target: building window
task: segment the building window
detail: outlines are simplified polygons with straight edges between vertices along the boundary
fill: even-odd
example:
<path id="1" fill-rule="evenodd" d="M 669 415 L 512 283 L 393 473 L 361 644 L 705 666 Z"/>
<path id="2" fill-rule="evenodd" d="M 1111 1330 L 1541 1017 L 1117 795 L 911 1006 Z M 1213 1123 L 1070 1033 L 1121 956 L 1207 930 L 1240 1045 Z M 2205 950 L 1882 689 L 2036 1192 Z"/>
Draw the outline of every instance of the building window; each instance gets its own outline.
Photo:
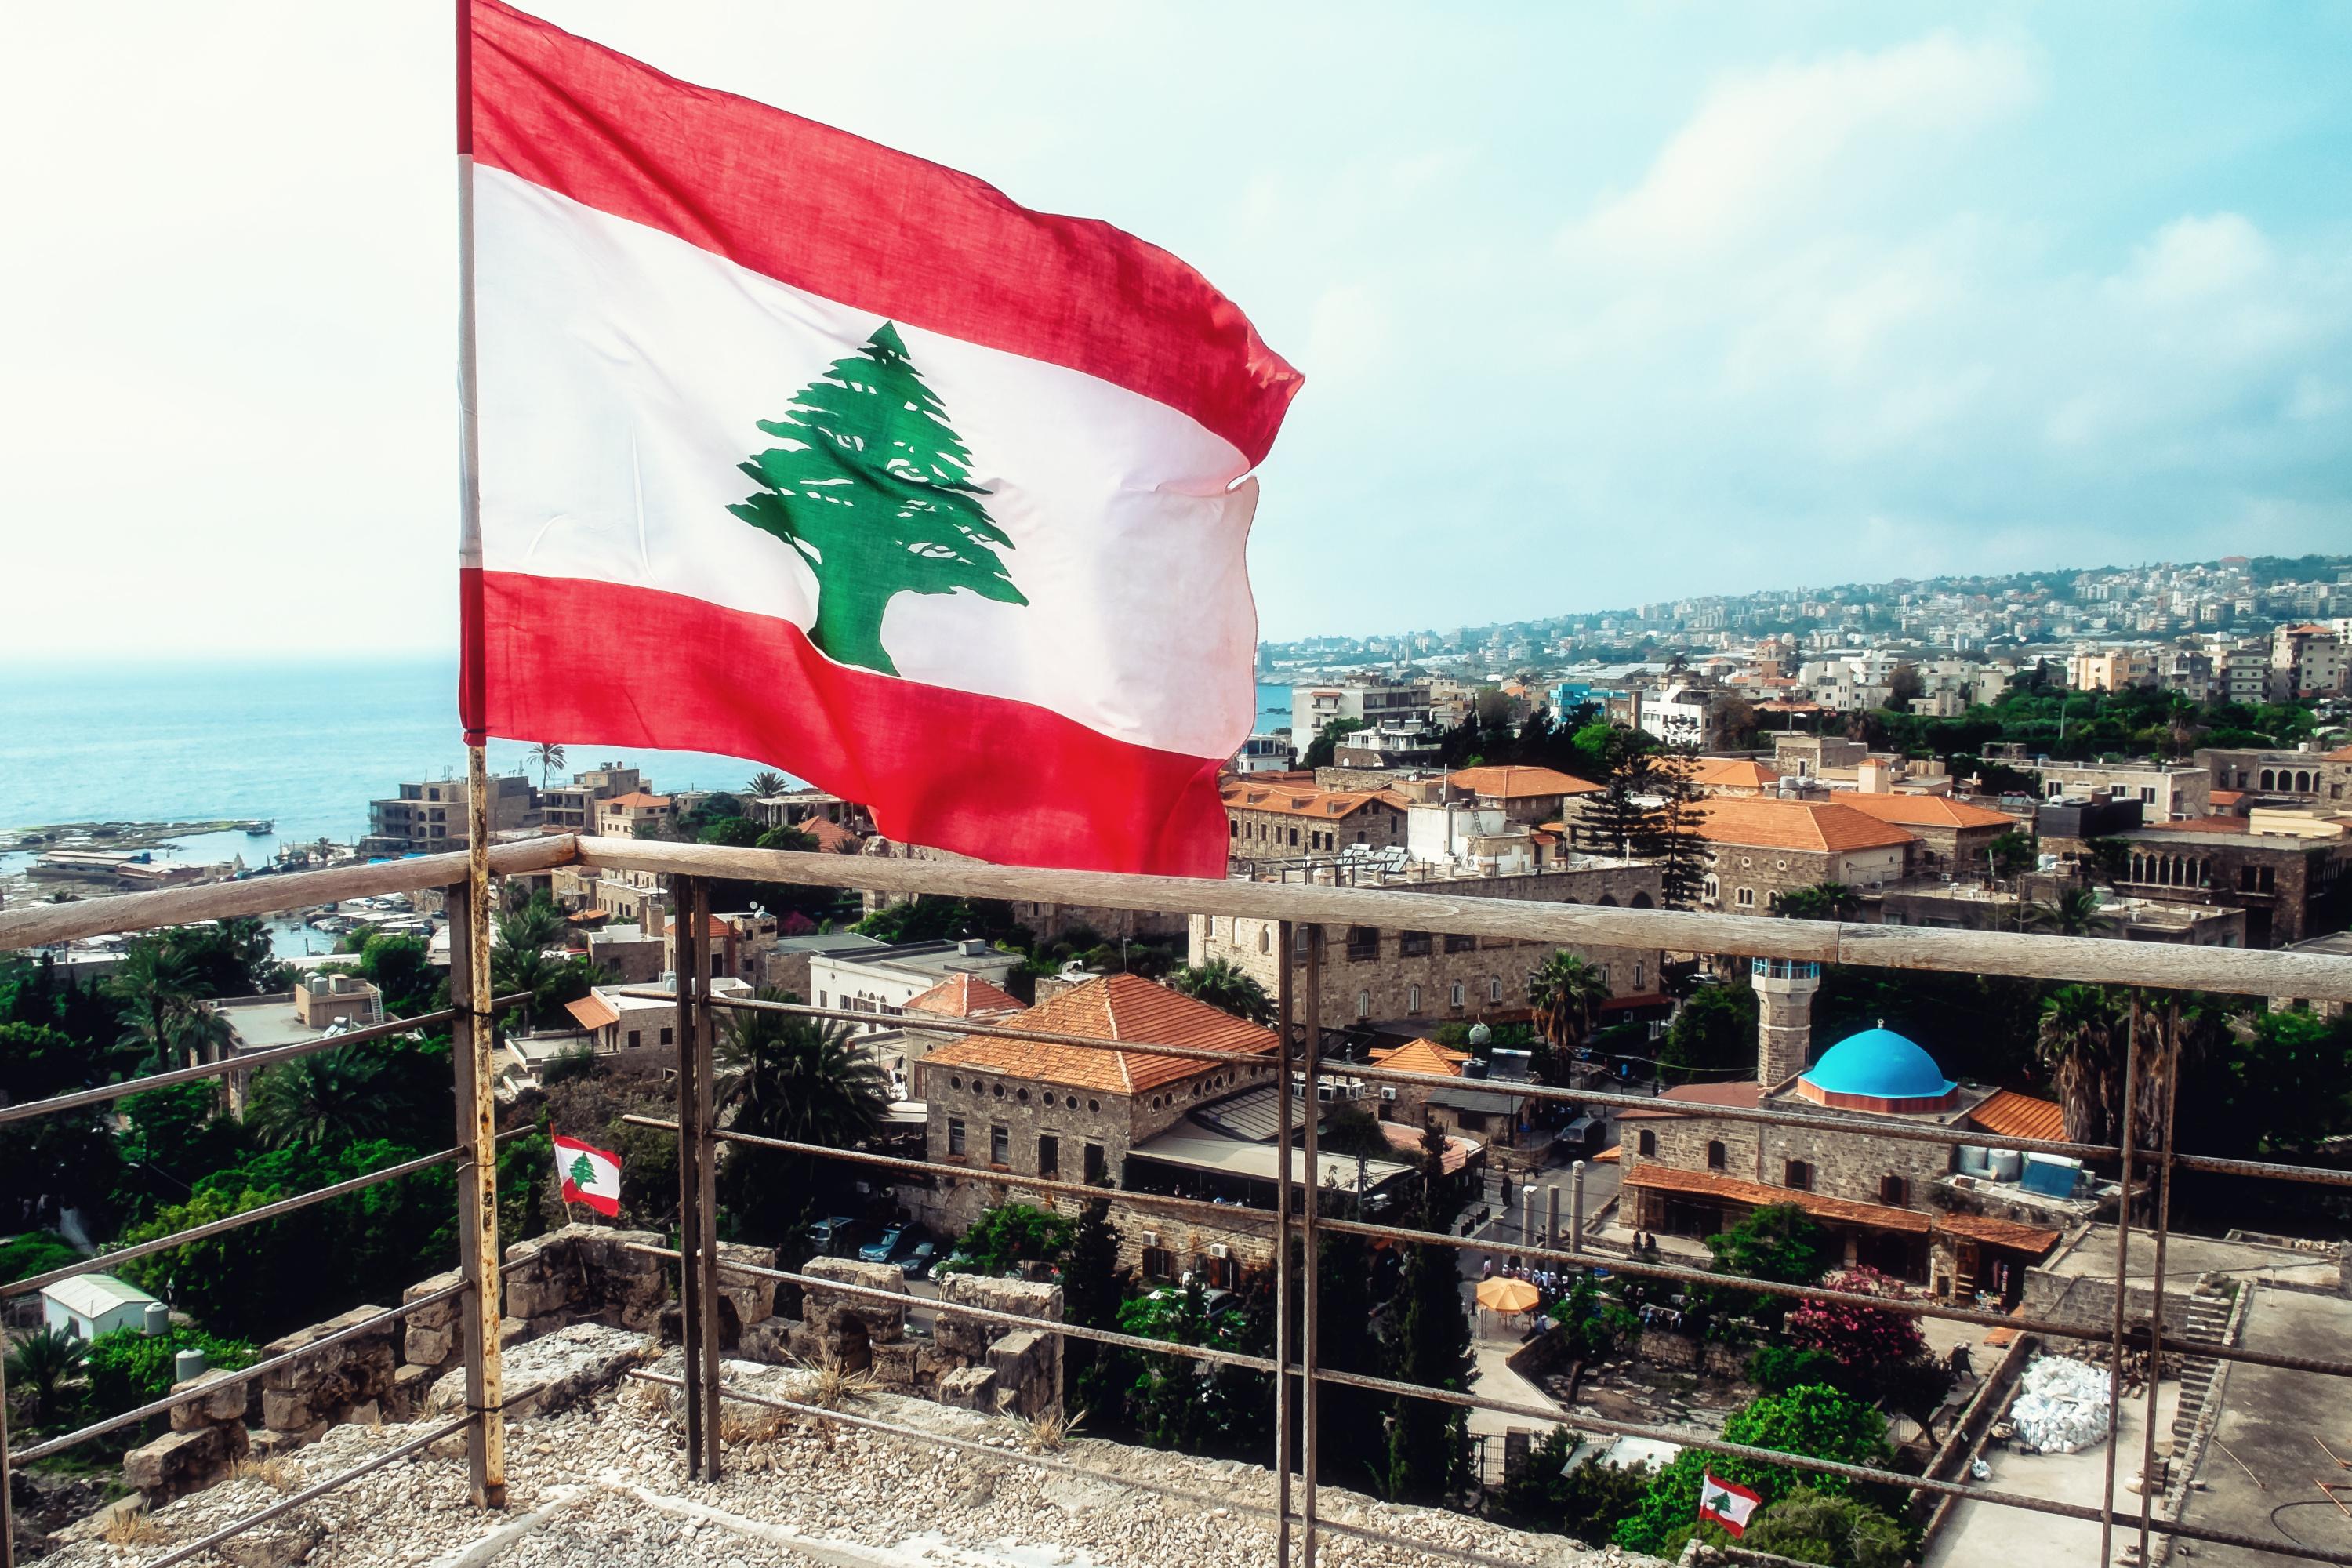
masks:
<path id="1" fill-rule="evenodd" d="M 1370 1019 L 1371 1007 L 1370 993 L 1367 990 L 1360 990 L 1356 1005 L 1356 1016 L 1360 1019 Z"/>
<path id="2" fill-rule="evenodd" d="M 658 1044 L 667 1047 L 674 1044 L 674 1031 L 672 1026 L 662 1026 L 659 1031 Z"/>
<path id="3" fill-rule="evenodd" d="M 1347 956 L 1350 962 L 1367 962 L 1375 960 L 1379 957 L 1380 933 L 1376 928 L 1362 926 L 1351 926 L 1348 933 Z"/>
<path id="4" fill-rule="evenodd" d="M 966 1151 L 966 1123 L 960 1118 L 950 1118 L 947 1126 L 947 1152 L 952 1155 L 962 1155 Z"/>
<path id="5" fill-rule="evenodd" d="M 993 1124 L 991 1129 L 991 1162 L 997 1164 L 1009 1164 L 1010 1138 L 1009 1128 L 1002 1124 Z"/>
<path id="6" fill-rule="evenodd" d="M 1644 964 L 1643 961 L 1636 961 L 1633 967 L 1633 986 L 1635 992 L 1641 992 L 1644 983 Z"/>
<path id="7" fill-rule="evenodd" d="M 1457 982 L 1450 986 L 1450 1007 L 1458 1010 L 1465 1006 L 1466 995 L 1466 987 L 1463 983 Z"/>
<path id="8" fill-rule="evenodd" d="M 1811 1186 L 1811 1169 L 1805 1162 L 1791 1160 L 1784 1163 L 1784 1186 L 1798 1191 L 1809 1191 Z"/>
<path id="9" fill-rule="evenodd" d="M 1638 1131 L 1636 1143 L 1637 1152 L 1643 1157 L 1654 1157 L 1657 1151 L 1657 1142 L 1655 1133 L 1648 1129 Z"/>
<path id="10" fill-rule="evenodd" d="M 1431 952 L 1432 942 L 1430 933 L 1423 931 L 1408 931 L 1400 933 L 1399 957 L 1426 956 Z"/>
<path id="11" fill-rule="evenodd" d="M 1898 1207 L 1907 1206 L 1907 1184 L 1905 1178 L 1897 1174 L 1889 1173 L 1883 1176 L 1880 1184 L 1880 1200 L 1883 1205 Z"/>
<path id="12" fill-rule="evenodd" d="M 1100 1108 L 1100 1103 L 1098 1100 L 1089 1099 L 1087 1102 L 1087 1109 L 1090 1113 L 1099 1113 Z"/>
<path id="13" fill-rule="evenodd" d="M 1258 951 L 1263 954 L 1271 952 L 1271 936 L 1269 929 L 1261 926 L 1258 934 Z M 2118 1159 L 2122 1158 L 2119 1152 Z"/>
<path id="14" fill-rule="evenodd" d="M 1417 984 L 1408 986 L 1408 1016 L 1418 1016 L 1422 1011 L 1422 988 Z"/>
<path id="15" fill-rule="evenodd" d="M 1489 998 L 1490 1002 L 1498 1004 L 1504 1000 L 1503 981 L 1498 977 L 1492 977 L 1489 983 Z"/>
<path id="16" fill-rule="evenodd" d="M 1176 1256 L 1172 1250 L 1156 1246 L 1146 1246 L 1141 1251 L 1141 1269 L 1145 1279 L 1163 1280 L 1174 1279 L 1176 1269 Z"/>
<path id="17" fill-rule="evenodd" d="M 1051 1178 L 1058 1177 L 1058 1137 L 1051 1134 L 1043 1134 L 1038 1139 L 1038 1172 L 1041 1176 Z"/>
<path id="18" fill-rule="evenodd" d="M 1710 1141 L 1706 1146 L 1706 1165 L 1708 1170 L 1720 1172 L 1727 1167 L 1727 1152 L 1725 1144 L 1720 1141 Z"/>
<path id="19" fill-rule="evenodd" d="M 627 1032 L 626 1042 L 628 1048 L 635 1049 L 641 1047 L 641 1031 L 633 1029 Z"/>
<path id="20" fill-rule="evenodd" d="M 1090 1185 L 1102 1184 L 1106 1176 L 1106 1160 L 1103 1145 L 1088 1142 L 1084 1148 L 1083 1163 L 1084 1181 Z"/>
<path id="21" fill-rule="evenodd" d="M 1475 951 L 1477 945 L 1476 937 L 1449 933 L 1444 939 L 1444 952 L 1450 953 Z"/>
<path id="22" fill-rule="evenodd" d="M 1739 888 L 1736 893 L 1736 905 L 1744 908 L 1753 908 L 1755 901 L 1755 893 L 1753 888 Z"/>

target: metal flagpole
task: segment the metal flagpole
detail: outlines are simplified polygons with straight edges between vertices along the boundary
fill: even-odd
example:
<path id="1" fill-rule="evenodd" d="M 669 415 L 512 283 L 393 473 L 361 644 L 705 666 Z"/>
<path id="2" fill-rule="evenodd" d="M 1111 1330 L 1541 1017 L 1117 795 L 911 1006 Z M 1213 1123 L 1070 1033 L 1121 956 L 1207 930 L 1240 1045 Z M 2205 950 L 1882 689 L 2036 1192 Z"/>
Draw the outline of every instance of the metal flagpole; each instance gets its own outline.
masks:
<path id="1" fill-rule="evenodd" d="M 1294 1179 L 1291 1096 L 1292 1026 L 1294 1009 L 1294 928 L 1288 921 L 1276 921 L 1277 1140 L 1276 1285 L 1276 1300 L 1275 1403 L 1275 1467 L 1276 1499 L 1276 1568 L 1290 1568 L 1292 1440 L 1296 1406 L 1290 1370 L 1294 1355 L 1291 1309 L 1294 1294 L 1292 1268 Z"/>
<path id="2" fill-rule="evenodd" d="M 462 676 L 460 695 L 468 763 L 467 921 L 471 1113 L 470 1156 L 460 1172 L 460 1199 L 471 1218 L 462 1228 L 471 1251 L 463 1263 L 475 1286 L 469 1296 L 467 1362 L 478 1466 L 469 1465 L 475 1502 L 485 1507 L 505 1506 L 505 1461 L 500 1354 L 501 1319 L 494 1089 L 496 1078 L 490 969 L 489 784 L 485 750 L 477 375 L 472 133 L 471 0 L 456 0 L 456 36 L 459 264 L 459 363 Z"/>

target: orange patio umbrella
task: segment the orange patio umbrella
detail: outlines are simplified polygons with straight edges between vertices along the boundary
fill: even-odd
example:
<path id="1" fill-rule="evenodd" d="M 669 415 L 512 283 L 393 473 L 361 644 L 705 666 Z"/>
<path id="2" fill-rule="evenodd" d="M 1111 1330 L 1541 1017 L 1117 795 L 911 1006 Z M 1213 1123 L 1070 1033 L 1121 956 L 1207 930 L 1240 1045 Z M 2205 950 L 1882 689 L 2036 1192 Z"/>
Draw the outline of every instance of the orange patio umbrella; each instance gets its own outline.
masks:
<path id="1" fill-rule="evenodd" d="M 1482 1281 L 1477 1288 L 1475 1297 L 1481 1307 L 1507 1315 L 1520 1313 L 1534 1308 L 1541 1298 L 1536 1284 L 1524 1280 L 1506 1278 L 1496 1278 Z"/>

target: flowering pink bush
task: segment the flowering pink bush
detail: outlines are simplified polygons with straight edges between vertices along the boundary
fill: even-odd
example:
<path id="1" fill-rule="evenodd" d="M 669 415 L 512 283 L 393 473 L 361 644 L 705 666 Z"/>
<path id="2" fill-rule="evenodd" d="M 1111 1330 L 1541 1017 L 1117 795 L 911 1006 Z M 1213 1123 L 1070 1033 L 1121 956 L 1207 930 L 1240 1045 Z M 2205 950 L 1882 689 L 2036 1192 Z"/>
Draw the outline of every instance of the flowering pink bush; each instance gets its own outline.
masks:
<path id="1" fill-rule="evenodd" d="M 1925 1351 L 1925 1341 L 1916 1319 L 1844 1302 L 1808 1300 L 1789 1311 L 1784 1326 L 1791 1345 L 1825 1352 L 1844 1367 L 1862 1371 L 1907 1361 Z M 1830 1274 L 1821 1282 L 1828 1289 L 1898 1300 L 1906 1293 L 1901 1283 L 1870 1268 L 1859 1268 Z"/>

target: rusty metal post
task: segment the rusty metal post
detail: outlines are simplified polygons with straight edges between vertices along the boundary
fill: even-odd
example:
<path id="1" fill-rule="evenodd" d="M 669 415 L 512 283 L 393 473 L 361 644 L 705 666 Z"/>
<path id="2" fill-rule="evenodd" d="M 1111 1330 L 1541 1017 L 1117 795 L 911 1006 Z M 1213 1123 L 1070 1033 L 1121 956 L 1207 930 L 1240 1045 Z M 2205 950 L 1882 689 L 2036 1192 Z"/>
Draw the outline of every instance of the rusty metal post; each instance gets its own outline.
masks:
<path id="1" fill-rule="evenodd" d="M 2169 1005 L 2165 1022 L 2157 1026 L 2157 1066 L 2161 1099 L 2159 1113 L 2162 1130 L 2156 1175 L 2157 1187 L 2151 1289 L 2152 1294 L 2138 1537 L 2139 1563 L 2147 1563 L 2153 1504 L 2152 1489 L 2156 1461 L 2158 1379 L 2162 1354 L 2166 1256 L 2179 1062 L 2179 1008 L 2177 1001 Z"/>
<path id="2" fill-rule="evenodd" d="M 13 1471 L 9 1456 L 7 1426 L 7 1400 L 5 1372 L 5 1357 L 0 1357 L 0 1568 L 14 1568 L 14 1549 Z"/>
<path id="3" fill-rule="evenodd" d="M 1319 1265 L 1318 1235 L 1319 1212 L 1320 1173 L 1318 1152 L 1320 1031 L 1322 981 L 1323 929 L 1318 923 L 1305 926 L 1307 936 L 1303 1047 L 1304 1082 L 1303 1158 L 1306 1203 L 1300 1220 L 1305 1261 L 1303 1289 L 1303 1357 L 1299 1416 L 1303 1426 L 1301 1568 L 1315 1568 L 1317 1542 L 1318 1437 L 1318 1386 L 1315 1377 L 1318 1362 Z"/>
<path id="4" fill-rule="evenodd" d="M 457 1173 L 461 1278 L 466 1288 L 461 1322 L 467 1405 L 475 1417 L 467 1433 L 468 1497 L 478 1507 L 502 1508 L 505 1504 L 499 1253 L 497 1223 L 493 1021 L 488 1011 L 494 987 L 487 965 L 487 870 L 478 856 L 473 862 L 481 879 L 446 889 L 445 902 L 450 921 L 450 994 L 455 1018 L 452 1058 L 457 1115 L 456 1143 L 467 1151 Z M 468 812 L 485 795 L 479 788 L 471 792 Z"/>
<path id="5" fill-rule="evenodd" d="M 2126 1068 L 2121 1106 L 2119 1138 L 2121 1165 L 2117 1226 L 2117 1265 L 2109 1366 L 2111 1383 L 2108 1407 L 2110 1426 L 2102 1506 L 2100 1563 L 2104 1565 L 2113 1562 L 2114 1508 L 2121 1400 L 2121 1365 L 2126 1331 L 2134 1139 L 2134 1116 L 2138 1081 L 2138 1004 L 2135 997 L 2127 1026 Z"/>
<path id="6" fill-rule="evenodd" d="M 677 1021 L 679 1143 L 678 1147 L 682 1372 L 686 1398 L 687 1468 L 689 1479 L 714 1483 L 719 1478 L 719 1402 L 717 1391 L 720 1356 L 715 1228 L 715 1142 L 709 1135 L 712 1123 L 711 1054 L 706 1006 L 705 938 L 708 920 L 706 886 L 699 878 L 679 877 L 673 879 L 673 986 Z"/>
<path id="7" fill-rule="evenodd" d="M 1296 1411 L 1290 1369 L 1293 1358 L 1292 1313 L 1293 1182 L 1291 1077 L 1295 965 L 1293 925 L 1285 920 L 1276 923 L 1277 1146 L 1280 1161 L 1276 1187 L 1276 1291 L 1275 1466 L 1276 1499 L 1276 1568 L 1289 1568 L 1291 1482 Z"/>

